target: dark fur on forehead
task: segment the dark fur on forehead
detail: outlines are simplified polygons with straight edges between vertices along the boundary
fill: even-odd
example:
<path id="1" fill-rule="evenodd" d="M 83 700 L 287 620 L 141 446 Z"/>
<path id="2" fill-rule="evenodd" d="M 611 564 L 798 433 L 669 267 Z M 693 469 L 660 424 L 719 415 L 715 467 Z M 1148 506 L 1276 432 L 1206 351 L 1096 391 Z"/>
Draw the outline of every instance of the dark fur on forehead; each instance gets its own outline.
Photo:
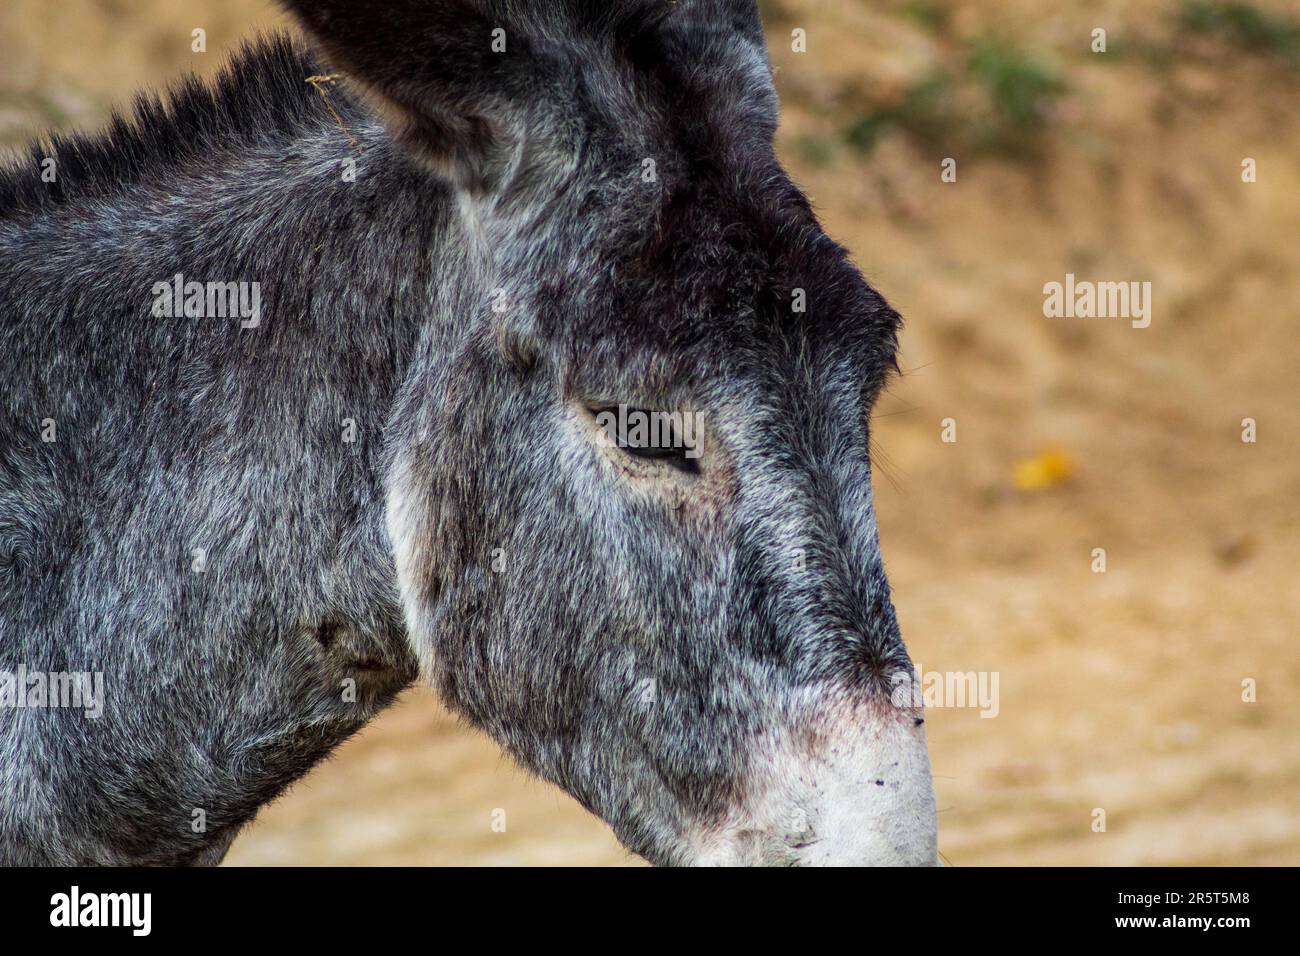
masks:
<path id="1" fill-rule="evenodd" d="M 614 209 L 595 213 L 606 221 L 602 245 L 612 259 L 587 289 L 575 289 L 570 278 L 539 277 L 542 332 L 566 346 L 570 368 L 615 369 L 654 392 L 750 366 L 771 365 L 775 348 L 819 349 L 857 364 L 867 388 L 876 389 L 894 365 L 899 315 L 865 282 L 842 248 L 825 235 L 807 202 L 777 161 L 773 148 L 777 106 L 751 1 L 683 3 L 680 14 L 616 49 L 619 82 L 637 91 L 648 140 L 617 141 L 638 124 L 619 116 L 612 130 L 615 143 L 599 162 L 603 168 L 634 168 L 650 157 L 657 165 L 657 180 L 634 192 L 618 189 Z M 795 290 L 802 290 L 806 310 L 794 310 Z"/>
<path id="2" fill-rule="evenodd" d="M 729 374 L 765 377 L 783 354 L 799 352 L 827 362 L 845 360 L 859 371 L 865 389 L 873 393 L 896 368 L 899 314 L 864 280 L 844 249 L 825 234 L 803 196 L 773 158 L 759 155 L 747 169 L 724 171 L 697 164 L 694 174 L 665 187 L 666 195 L 637 239 L 630 238 L 592 288 L 575 295 L 565 280 L 543 285 L 540 313 L 542 333 L 564 344 L 566 365 L 586 369 L 595 380 L 611 370 L 653 392 L 665 392 Z M 794 308 L 798 291 L 802 290 L 803 312 Z"/>

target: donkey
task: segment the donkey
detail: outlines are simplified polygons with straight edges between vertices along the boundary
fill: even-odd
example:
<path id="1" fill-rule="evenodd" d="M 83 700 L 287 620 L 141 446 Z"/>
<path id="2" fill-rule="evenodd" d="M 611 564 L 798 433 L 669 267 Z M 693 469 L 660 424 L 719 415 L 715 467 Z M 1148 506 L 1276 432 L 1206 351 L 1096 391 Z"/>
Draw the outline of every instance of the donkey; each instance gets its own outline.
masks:
<path id="1" fill-rule="evenodd" d="M 604 819 L 627 848 L 657 864 L 934 864 L 937 823 L 921 712 L 896 686 L 912 678 L 880 557 L 869 470 L 868 412 L 894 367 L 899 318 L 824 231 L 774 155 L 777 102 L 755 0 L 284 0 L 310 41 L 273 38 L 244 49 L 212 87 L 189 80 L 166 99 L 144 98 L 98 138 L 55 139 L 0 176 L 0 738 L 0 860 L 12 864 L 215 864 L 254 814 L 420 677 L 528 768 Z M 61 675 L 87 694 L 80 708 L 49 692 Z M 645 431 L 633 419 L 667 414 L 670 427 Z"/>

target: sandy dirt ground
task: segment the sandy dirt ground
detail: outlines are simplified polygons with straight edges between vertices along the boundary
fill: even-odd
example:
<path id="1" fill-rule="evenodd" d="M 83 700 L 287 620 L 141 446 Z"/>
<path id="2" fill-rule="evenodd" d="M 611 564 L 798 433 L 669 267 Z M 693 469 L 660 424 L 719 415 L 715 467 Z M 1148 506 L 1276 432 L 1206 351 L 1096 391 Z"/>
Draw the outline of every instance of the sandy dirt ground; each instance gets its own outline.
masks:
<path id="1" fill-rule="evenodd" d="M 944 857 L 952 864 L 1300 864 L 1300 540 L 1300 68 L 1281 54 L 1180 27 L 1178 2 L 954 3 L 787 0 L 766 7 L 783 113 L 778 149 L 828 225 L 905 317 L 904 372 L 874 416 L 877 500 L 886 558 L 908 647 L 924 671 L 998 674 L 997 716 L 969 707 L 935 707 L 927 716 Z M 565 794 L 520 772 L 482 735 L 460 724 L 425 690 L 414 690 L 270 808 L 234 845 L 227 864 L 626 864 L 638 862 Z M 245 35 L 282 21 L 265 2 L 6 1 L 0 21 L 0 145 L 18 145 L 45 126 L 93 125 L 138 85 L 156 86 L 184 70 L 210 71 Z M 986 148 L 974 123 L 994 87 L 966 76 L 973 46 L 989 38 L 1032 57 L 1063 83 L 1030 103 L 1038 122 L 1010 147 Z M 1122 319 L 1045 319 L 1042 286 L 1065 278 L 1152 282 L 1152 325 L 1138 330 Z M 960 78 L 937 133 L 893 112 L 870 149 L 844 132 L 864 116 L 901 102 L 939 68 Z M 1269 16 L 1300 16 L 1295 3 L 1258 2 Z M 190 53 L 190 29 L 208 29 L 208 54 Z M 1108 53 L 1089 52 L 1093 28 L 1108 30 Z M 957 158 L 957 182 L 941 182 L 940 163 Z M 1257 442 L 1242 442 L 1242 419 L 1257 421 Z M 793 30 L 807 31 L 807 53 L 790 49 Z M 1256 160 L 1257 182 L 1241 182 L 1245 157 Z M 956 442 L 942 441 L 945 418 L 955 422 Z M 1256 701 L 1243 701 L 1243 681 L 1254 681 Z M 1106 571 L 1094 571 L 1096 548 L 1105 549 Z M 1035 83 L 1012 68 L 1010 84 Z"/>

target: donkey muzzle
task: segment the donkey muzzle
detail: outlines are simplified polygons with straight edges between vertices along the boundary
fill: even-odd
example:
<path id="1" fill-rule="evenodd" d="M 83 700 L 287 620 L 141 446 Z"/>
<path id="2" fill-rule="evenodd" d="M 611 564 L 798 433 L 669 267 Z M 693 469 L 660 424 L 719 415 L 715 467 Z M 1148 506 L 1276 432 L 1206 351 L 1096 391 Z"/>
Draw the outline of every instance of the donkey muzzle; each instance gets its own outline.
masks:
<path id="1" fill-rule="evenodd" d="M 709 828 L 694 843 L 694 864 L 715 865 L 932 866 L 938 863 L 936 811 L 923 723 L 919 710 L 873 702 L 822 709 L 816 718 L 798 722 L 798 728 L 774 731 L 759 740 L 751 757 L 747 800 L 719 824 Z"/>

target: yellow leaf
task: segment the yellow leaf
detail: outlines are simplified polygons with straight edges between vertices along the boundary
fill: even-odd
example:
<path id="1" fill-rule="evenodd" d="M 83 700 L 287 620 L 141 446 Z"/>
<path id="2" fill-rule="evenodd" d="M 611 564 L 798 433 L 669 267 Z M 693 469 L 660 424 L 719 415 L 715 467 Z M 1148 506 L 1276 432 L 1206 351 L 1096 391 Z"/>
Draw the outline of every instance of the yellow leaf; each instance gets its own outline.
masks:
<path id="1" fill-rule="evenodd" d="M 1040 491 L 1067 483 L 1074 477 L 1076 470 L 1076 463 L 1070 455 L 1058 447 L 1052 447 L 1032 458 L 1022 460 L 1016 463 L 1013 470 L 1013 483 L 1018 491 Z"/>

